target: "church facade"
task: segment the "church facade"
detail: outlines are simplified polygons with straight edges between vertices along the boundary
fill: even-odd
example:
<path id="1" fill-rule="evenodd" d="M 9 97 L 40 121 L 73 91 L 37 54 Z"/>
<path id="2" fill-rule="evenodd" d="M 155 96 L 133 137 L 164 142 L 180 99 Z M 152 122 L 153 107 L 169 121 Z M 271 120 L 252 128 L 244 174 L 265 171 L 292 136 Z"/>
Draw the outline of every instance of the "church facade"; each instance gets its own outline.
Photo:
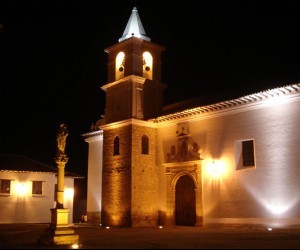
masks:
<path id="1" fill-rule="evenodd" d="M 163 225 L 204 226 L 214 224 L 264 225 L 271 227 L 282 227 L 300 225 L 300 171 L 299 167 L 300 159 L 299 149 L 300 139 L 300 84 L 297 83 L 207 105 L 195 105 L 187 108 L 179 103 L 170 107 L 163 107 L 163 92 L 166 86 L 161 80 L 161 54 L 164 48 L 152 42 L 145 32 L 136 8 L 134 8 L 123 34 L 118 43 L 104 50 L 108 53 L 108 83 L 101 87 L 106 93 L 106 107 L 104 116 L 99 120 L 90 132 L 83 134 L 84 139 L 88 144 L 88 167 L 87 210 L 88 222 L 106 226 L 151 227 Z"/>

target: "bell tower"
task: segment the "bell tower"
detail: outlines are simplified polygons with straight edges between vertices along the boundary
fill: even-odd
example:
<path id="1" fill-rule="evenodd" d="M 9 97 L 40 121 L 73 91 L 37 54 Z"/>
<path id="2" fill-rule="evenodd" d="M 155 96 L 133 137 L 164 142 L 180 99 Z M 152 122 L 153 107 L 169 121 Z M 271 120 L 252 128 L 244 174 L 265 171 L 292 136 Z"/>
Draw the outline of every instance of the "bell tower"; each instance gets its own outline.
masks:
<path id="1" fill-rule="evenodd" d="M 101 87 L 106 93 L 106 103 L 104 123 L 98 127 L 103 131 L 103 154 L 102 169 L 101 224 L 108 226 L 129 226 L 133 227 L 158 226 L 158 169 L 156 163 L 157 154 L 156 150 L 157 140 L 157 130 L 154 124 L 147 119 L 159 116 L 162 112 L 163 104 L 163 91 L 166 85 L 161 82 L 161 54 L 164 48 L 153 43 L 145 32 L 136 8 L 134 7 L 124 32 L 118 43 L 104 50 L 108 53 L 108 83 Z M 99 159 L 100 152 L 95 152 L 94 159 Z"/>
<path id="2" fill-rule="evenodd" d="M 163 105 L 163 91 L 166 85 L 161 82 L 161 52 L 165 49 L 151 42 L 151 38 L 147 37 L 136 8 L 134 7 L 122 37 L 119 39 L 119 43 L 104 50 L 108 55 L 108 83 L 101 87 L 106 93 L 106 102 L 105 119 L 106 123 L 110 123 L 133 118 L 141 120 L 146 120 L 161 114 Z"/>

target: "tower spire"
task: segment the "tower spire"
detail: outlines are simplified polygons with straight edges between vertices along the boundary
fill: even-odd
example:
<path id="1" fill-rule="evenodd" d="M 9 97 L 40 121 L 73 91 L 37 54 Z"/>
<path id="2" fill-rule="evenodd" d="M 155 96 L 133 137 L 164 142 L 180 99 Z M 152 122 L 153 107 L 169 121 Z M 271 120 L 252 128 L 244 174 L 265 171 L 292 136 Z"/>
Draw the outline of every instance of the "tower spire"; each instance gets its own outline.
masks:
<path id="1" fill-rule="evenodd" d="M 123 34 L 123 36 L 117 41 L 121 42 L 133 36 L 137 37 L 149 42 L 152 40 L 148 37 L 147 37 L 140 18 L 136 7 L 134 7 Z"/>

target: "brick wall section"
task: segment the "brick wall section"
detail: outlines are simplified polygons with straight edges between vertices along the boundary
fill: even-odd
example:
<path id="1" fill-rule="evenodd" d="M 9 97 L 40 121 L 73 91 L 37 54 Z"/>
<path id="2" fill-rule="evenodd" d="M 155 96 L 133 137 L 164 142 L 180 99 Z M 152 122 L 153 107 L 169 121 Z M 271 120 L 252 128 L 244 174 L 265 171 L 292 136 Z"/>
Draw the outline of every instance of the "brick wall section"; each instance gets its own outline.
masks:
<path id="1" fill-rule="evenodd" d="M 131 136 L 132 126 L 126 126 L 115 129 L 104 131 L 103 146 L 103 166 L 102 205 L 102 224 L 112 226 L 131 226 Z M 114 138 L 119 135 L 120 141 L 120 155 L 114 156 L 113 153 L 113 148 Z"/>
<path id="2" fill-rule="evenodd" d="M 158 222 L 158 174 L 156 162 L 157 129 L 135 125 L 133 125 L 132 132 L 132 205 L 131 209 L 132 217 L 132 227 L 157 226 Z M 149 140 L 149 154 L 147 155 L 141 153 L 142 145 L 142 136 L 144 135 L 148 136 Z"/>
<path id="3" fill-rule="evenodd" d="M 103 157 L 104 161 L 103 170 L 103 184 L 102 189 L 103 193 L 102 206 L 102 224 L 113 226 L 127 226 L 138 227 L 157 226 L 158 222 L 158 175 L 156 163 L 156 153 L 157 133 L 156 129 L 135 125 L 132 125 L 104 131 Z M 141 143 L 143 135 L 147 135 L 149 139 L 149 155 L 141 154 Z M 113 144 L 115 136 L 119 136 L 120 142 L 120 155 L 113 157 Z"/>

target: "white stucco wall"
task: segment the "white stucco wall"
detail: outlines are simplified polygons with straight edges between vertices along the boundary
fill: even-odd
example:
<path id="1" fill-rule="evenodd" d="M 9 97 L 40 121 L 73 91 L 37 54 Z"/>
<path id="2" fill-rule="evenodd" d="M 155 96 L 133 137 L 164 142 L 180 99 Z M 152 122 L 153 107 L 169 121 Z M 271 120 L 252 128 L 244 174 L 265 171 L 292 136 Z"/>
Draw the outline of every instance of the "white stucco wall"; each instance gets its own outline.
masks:
<path id="1" fill-rule="evenodd" d="M 99 214 L 101 213 L 102 191 L 102 178 L 103 144 L 103 135 L 102 133 L 96 136 L 90 137 L 84 140 L 89 143 L 88 156 L 88 174 L 87 195 L 87 212 L 95 213 Z"/>
<path id="2" fill-rule="evenodd" d="M 300 200 L 298 193 L 300 189 L 300 171 L 299 167 L 300 157 L 299 151 L 300 137 L 300 102 L 297 98 L 291 102 L 277 100 L 272 104 L 246 105 L 233 112 L 214 112 L 196 117 L 181 119 L 163 124 L 159 129 L 160 143 L 157 148 L 163 150 L 159 155 L 158 163 L 160 167 L 160 178 L 162 182 L 165 177 L 164 169 L 165 157 L 170 151 L 171 144 L 176 145 L 177 141 L 176 134 L 176 124 L 184 121 L 189 123 L 190 135 L 200 146 L 202 162 L 203 178 L 203 205 L 204 223 L 263 223 L 277 225 L 281 223 L 300 224 Z M 256 164 L 255 168 L 237 170 L 235 158 L 235 141 L 253 139 L 255 143 L 255 150 Z M 223 165 L 225 172 L 218 178 L 214 178 L 210 175 L 208 170 L 213 160 Z M 162 210 L 165 206 L 165 188 L 161 185 L 160 199 Z"/>
<path id="3" fill-rule="evenodd" d="M 69 210 L 68 217 L 68 221 L 69 223 L 73 223 L 73 219 L 74 193 L 74 178 L 70 177 L 65 177 L 64 182 L 64 208 L 70 209 Z"/>

